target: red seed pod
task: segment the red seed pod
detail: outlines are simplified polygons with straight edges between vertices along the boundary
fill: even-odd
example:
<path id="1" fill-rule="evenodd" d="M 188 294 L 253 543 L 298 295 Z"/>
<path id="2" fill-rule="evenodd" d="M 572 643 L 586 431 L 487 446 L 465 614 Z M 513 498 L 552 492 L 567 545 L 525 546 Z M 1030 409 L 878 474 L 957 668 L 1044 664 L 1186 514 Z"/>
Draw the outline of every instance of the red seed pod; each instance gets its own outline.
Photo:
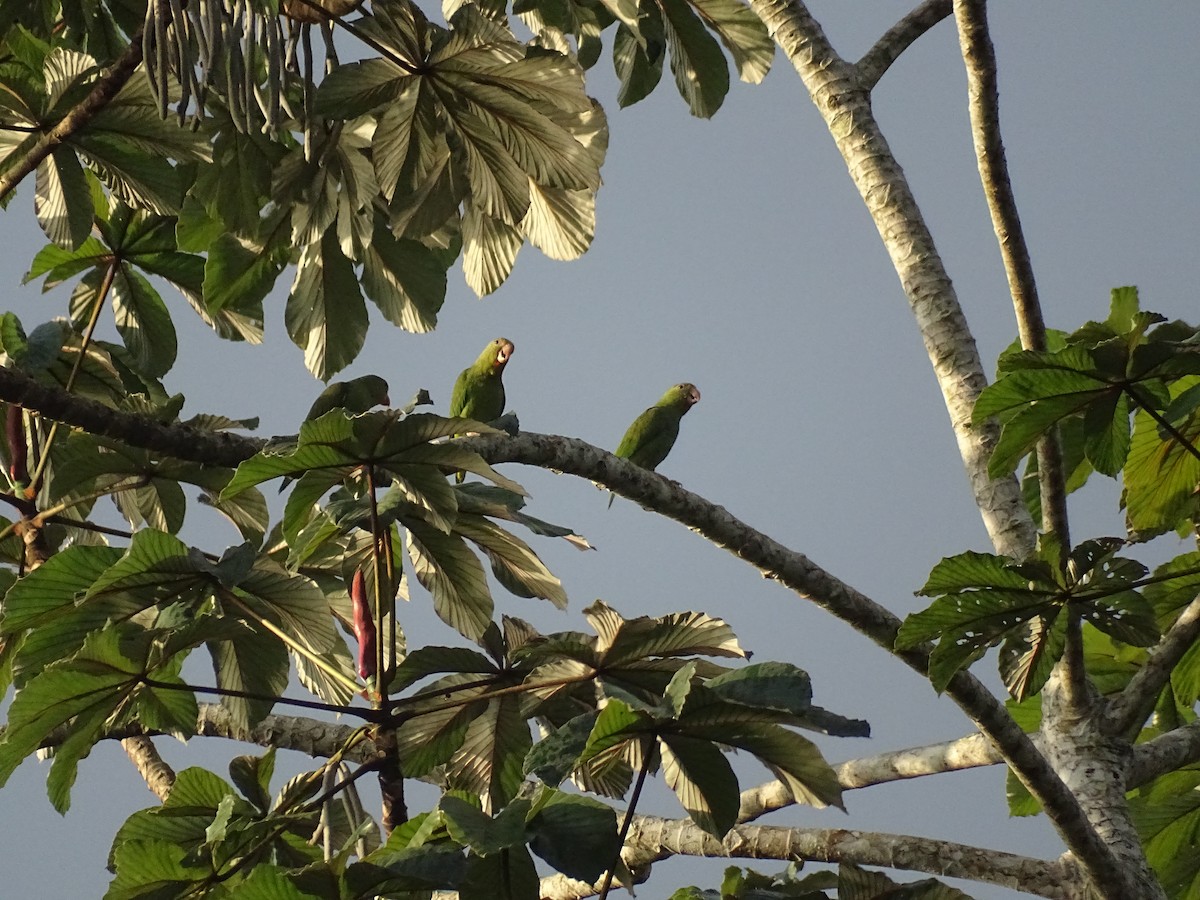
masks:
<path id="1" fill-rule="evenodd" d="M 27 463 L 28 453 L 24 424 L 23 408 L 17 404 L 9 404 L 7 408 L 6 421 L 6 435 L 11 457 L 9 468 L 9 475 L 14 484 L 23 485 L 28 484 L 29 476 Z"/>
<path id="2" fill-rule="evenodd" d="M 370 605 L 367 600 L 365 575 L 362 570 L 356 570 L 352 579 L 351 596 L 354 618 L 353 623 L 355 635 L 359 645 L 358 656 L 358 672 L 362 678 L 368 679 L 376 675 L 377 661 L 377 638 L 375 624 Z"/>

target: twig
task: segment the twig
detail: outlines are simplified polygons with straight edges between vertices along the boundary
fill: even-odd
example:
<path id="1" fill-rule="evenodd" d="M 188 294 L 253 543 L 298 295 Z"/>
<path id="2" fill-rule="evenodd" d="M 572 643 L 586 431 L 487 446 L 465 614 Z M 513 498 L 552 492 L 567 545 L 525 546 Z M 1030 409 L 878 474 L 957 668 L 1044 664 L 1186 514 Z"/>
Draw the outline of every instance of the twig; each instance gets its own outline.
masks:
<path id="1" fill-rule="evenodd" d="M 1104 728 L 1110 734 L 1132 737 L 1131 733 L 1139 729 L 1153 707 L 1160 692 L 1168 682 L 1174 667 L 1200 636 L 1200 598 L 1196 598 L 1182 613 L 1150 654 L 1148 659 L 1133 677 L 1118 697 L 1114 698 L 1106 713 Z"/>
<path id="2" fill-rule="evenodd" d="M 910 12 L 880 38 L 855 65 L 860 86 L 870 92 L 890 67 L 905 50 L 934 26 L 952 14 L 953 0 L 925 0 L 922 4 Z"/>

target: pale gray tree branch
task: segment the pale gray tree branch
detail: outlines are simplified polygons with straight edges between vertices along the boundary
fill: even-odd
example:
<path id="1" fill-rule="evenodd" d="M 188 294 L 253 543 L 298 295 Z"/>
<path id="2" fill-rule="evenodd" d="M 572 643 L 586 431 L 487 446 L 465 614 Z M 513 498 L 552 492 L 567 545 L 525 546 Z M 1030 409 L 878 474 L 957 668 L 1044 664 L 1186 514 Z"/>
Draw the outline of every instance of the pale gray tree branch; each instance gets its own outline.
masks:
<path id="1" fill-rule="evenodd" d="M 140 28 L 131 38 L 129 45 L 108 71 L 97 80 L 91 92 L 55 125 L 45 132 L 23 157 L 0 174 L 0 200 L 2 200 L 58 146 L 83 126 L 112 100 L 133 74 L 142 60 L 142 32 Z"/>
<path id="2" fill-rule="evenodd" d="M 884 34 L 854 66 L 860 86 L 869 92 L 874 88 L 891 65 L 917 40 L 937 24 L 952 14 L 953 0 L 926 0 L 905 16 Z"/>
<path id="3" fill-rule="evenodd" d="M 121 745 L 152 793 L 162 802 L 166 801 L 175 782 L 175 773 L 158 752 L 151 737 L 147 735 L 134 735 L 121 739 Z"/>
<path id="4" fill-rule="evenodd" d="M 991 741 L 979 733 L 947 742 L 886 752 L 833 765 L 839 785 L 845 790 L 854 790 L 891 782 L 998 764 L 1004 761 L 1003 756 Z M 782 782 L 776 780 L 742 791 L 738 823 L 750 822 L 770 812 L 795 804 L 792 794 Z M 1030 735 L 1033 742 L 1038 743 L 1038 735 Z"/>
<path id="5" fill-rule="evenodd" d="M 636 816 L 623 858 L 632 868 L 673 855 L 740 859 L 805 860 L 826 863 L 848 863 L 960 878 L 1002 886 L 1043 897 L 1074 900 L 1083 896 L 1077 889 L 1078 880 L 1070 860 L 1042 860 L 930 838 L 842 829 L 795 828 L 778 826 L 737 826 L 719 841 L 687 820 L 675 820 L 649 816 Z M 597 893 L 599 887 L 558 876 L 542 880 L 541 896 L 553 900 L 581 900 Z"/>
<path id="6" fill-rule="evenodd" d="M 1146 720 L 1153 708 L 1158 696 L 1169 680 L 1172 672 L 1179 661 L 1200 636 L 1200 597 L 1197 597 L 1181 614 L 1124 689 L 1111 703 L 1107 711 L 1104 727 L 1108 734 L 1132 736 Z"/>
<path id="7" fill-rule="evenodd" d="M 1147 783 L 1163 774 L 1200 761 L 1200 722 L 1193 722 L 1133 747 L 1125 787 L 1132 789 Z"/>

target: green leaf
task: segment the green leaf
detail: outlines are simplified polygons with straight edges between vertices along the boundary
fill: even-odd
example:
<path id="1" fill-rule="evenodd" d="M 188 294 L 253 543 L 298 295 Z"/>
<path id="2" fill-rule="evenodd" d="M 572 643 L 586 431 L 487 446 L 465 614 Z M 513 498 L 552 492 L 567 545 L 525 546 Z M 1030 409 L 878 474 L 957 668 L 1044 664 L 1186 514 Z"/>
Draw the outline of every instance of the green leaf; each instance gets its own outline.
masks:
<path id="1" fill-rule="evenodd" d="M 168 372 L 175 362 L 177 346 L 175 330 L 165 304 L 147 280 L 127 264 L 118 267 L 112 283 L 111 296 L 117 328 L 140 370 L 156 378 Z"/>
<path id="2" fill-rule="evenodd" d="M 529 841 L 530 850 L 558 871 L 570 877 L 590 884 L 595 883 L 616 858 L 620 848 L 615 809 L 588 797 L 568 794 L 555 790 L 548 792 L 548 798 L 535 804 L 536 812 L 529 821 L 529 829 L 532 835 Z"/>
<path id="3" fill-rule="evenodd" d="M 166 157 L 148 155 L 115 136 L 101 133 L 92 133 L 86 130 L 72 136 L 71 143 L 94 168 L 101 179 L 120 200 L 132 207 L 145 209 L 164 215 L 172 215 L 178 212 L 183 197 L 181 170 L 172 166 Z"/>
<path id="4" fill-rule="evenodd" d="M 1060 589 L 1049 576 L 1051 571 L 1040 563 L 1033 566 L 1011 566 L 1004 557 L 969 552 L 943 560 L 934 568 L 927 583 L 918 593 L 939 596 L 927 609 L 906 618 L 896 637 L 896 649 L 907 649 L 934 638 L 941 638 L 930 658 L 930 680 L 939 693 L 959 669 L 981 656 L 987 648 L 1035 617 L 1044 614 L 1058 602 Z"/>
<path id="5" fill-rule="evenodd" d="M 529 188 L 530 205 L 526 214 L 520 223 L 520 229 L 531 243 L 551 259 L 567 261 L 579 258 L 590 246 L 595 233 L 595 193 L 588 191 L 575 191 L 561 188 L 543 187 L 531 180 Z"/>
<path id="6" fill-rule="evenodd" d="M 108 253 L 108 249 L 96 236 L 89 236 L 74 250 L 68 250 L 53 244 L 48 245 L 37 253 L 28 271 L 23 278 L 23 283 L 27 283 L 44 274 L 47 276 L 42 290 L 48 290 L 81 271 L 103 264 Z"/>
<path id="7" fill-rule="evenodd" d="M 896 898 L 900 900 L 972 900 L 967 894 L 933 879 L 928 879 L 902 884 L 891 879 L 882 873 L 863 869 L 848 863 L 841 863 L 838 872 L 837 895 L 842 900 L 873 900 L 877 898 Z"/>
<path id="8" fill-rule="evenodd" d="M 595 726 L 599 713 L 595 711 L 589 711 L 575 717 L 560 726 L 534 745 L 527 754 L 523 766 L 526 773 L 532 774 L 550 786 L 557 786 L 571 773 L 584 751 Z"/>
<path id="9" fill-rule="evenodd" d="M 222 234 L 209 248 L 204 274 L 203 292 L 206 309 L 210 315 L 216 315 L 233 304 L 243 305 L 248 301 L 260 303 L 270 291 L 282 269 L 282 263 L 276 254 L 249 248 L 231 234 Z"/>
<path id="10" fill-rule="evenodd" d="M 737 0 L 690 0 L 708 27 L 714 30 L 729 52 L 738 70 L 740 79 L 744 82 L 758 84 L 764 79 L 772 64 L 775 50 L 775 45 L 761 19 L 747 6 Z"/>
<path id="11" fill-rule="evenodd" d="M 623 24 L 617 27 L 613 41 L 614 67 L 620 83 L 617 99 L 621 108 L 631 106 L 649 95 L 660 82 L 665 55 L 660 44 L 655 44 L 652 57 L 644 42 L 639 40 L 638 35 Z M 662 26 L 655 7 L 655 14 Z"/>
<path id="12" fill-rule="evenodd" d="M 237 585 L 235 592 L 250 608 L 274 623 L 291 637 L 318 654 L 330 651 L 338 639 L 335 632 L 328 602 L 319 586 L 308 577 L 291 573 L 267 559 L 260 559 L 248 576 Z"/>
<path id="13" fill-rule="evenodd" d="M 432 527 L 413 521 L 408 524 L 407 548 L 416 578 L 432 595 L 435 611 L 441 619 L 470 640 L 480 640 L 491 621 L 493 602 L 482 566 L 460 537 L 443 533 Z"/>
<path id="14" fill-rule="evenodd" d="M 438 312 L 444 302 L 447 284 L 446 270 L 433 251 L 416 241 L 406 239 L 396 240 L 385 228 L 376 228 L 371 244 L 364 252 L 362 285 L 367 295 L 390 322 L 410 332 L 427 333 L 436 327 Z"/>
<path id="15" fill-rule="evenodd" d="M 1135 792 L 1129 803 L 1138 832 L 1146 849 L 1147 858 L 1170 896 L 1183 897 L 1193 896 L 1200 888 L 1200 856 L 1197 837 L 1200 825 L 1200 767 L 1192 765 L 1178 771 L 1170 772 Z"/>
<path id="16" fill-rule="evenodd" d="M 726 60 L 717 42 L 706 30 L 687 0 L 656 0 L 663 13 L 663 24 L 670 55 L 670 64 L 681 96 L 686 100 L 693 115 L 709 119 L 719 108 L 729 90 L 729 75 Z"/>
<path id="17" fill-rule="evenodd" d="M 491 562 L 494 575 L 504 587 L 518 596 L 547 599 L 560 609 L 566 609 L 567 597 L 560 580 L 549 571 L 528 545 L 513 535 L 481 516 L 464 515 L 460 513 L 454 522 L 454 530 L 483 549 Z"/>
<path id="18" fill-rule="evenodd" d="M 244 632 L 228 640 L 208 642 L 208 648 L 211 655 L 217 687 L 226 690 L 252 693 L 261 698 L 282 696 L 289 682 L 289 659 L 287 649 L 272 635 L 246 628 Z M 249 697 L 222 696 L 221 705 L 229 712 L 231 724 L 236 734 L 246 734 L 269 714 L 274 705 L 274 700 Z"/>
<path id="19" fill-rule="evenodd" d="M 1029 621 L 1023 633 L 1011 636 L 1005 642 L 999 654 L 999 671 L 1006 687 L 1016 700 L 1021 701 L 1040 692 L 1055 665 L 1062 655 L 1066 639 L 1067 617 L 1060 614 L 1060 609 L 1056 608 Z"/>
<path id="20" fill-rule="evenodd" d="M 418 706 L 410 707 L 408 718 L 397 731 L 397 744 L 404 771 L 408 777 L 420 777 L 449 762 L 462 745 L 471 722 L 485 710 L 488 701 L 471 699 L 482 690 L 476 687 L 453 693 L 454 686 L 479 682 L 464 675 L 452 675 L 436 682 L 434 686 L 441 693 L 431 704 L 438 708 L 427 711 Z"/>
<path id="21" fill-rule="evenodd" d="M 736 703 L 759 708 L 776 709 L 800 715 L 805 714 L 811 706 L 812 695 L 811 680 L 806 672 L 790 664 L 778 662 L 769 662 L 750 665 L 726 674 L 705 681 L 705 687 L 726 702 Z"/>
<path id="22" fill-rule="evenodd" d="M 724 755 L 710 742 L 675 734 L 664 734 L 659 736 L 664 778 L 697 826 L 720 840 L 736 823 L 740 800 L 738 781 Z"/>
<path id="23" fill-rule="evenodd" d="M 201 883 L 213 873 L 208 866 L 197 864 L 197 859 L 183 848 L 167 840 L 156 839 L 122 842 L 113 846 L 112 862 L 116 874 L 105 896 L 105 900 L 129 900 L 155 895 L 176 896 Z"/>
<path id="24" fill-rule="evenodd" d="M 520 789 L 524 781 L 522 763 L 532 744 L 524 701 L 515 695 L 491 700 L 483 711 L 468 726 L 462 743 L 447 768 L 447 784 L 454 789 L 465 790 L 484 798 L 491 809 L 498 809 L 508 804 Z"/>
<path id="25" fill-rule="evenodd" d="M 500 812 L 494 820 L 475 806 L 451 794 L 446 794 L 440 800 L 438 806 L 443 816 L 450 835 L 461 844 L 470 848 L 474 854 L 485 857 L 497 854 L 504 850 L 525 845 L 525 817 L 529 808 L 529 800 L 520 800 Z"/>
<path id="26" fill-rule="evenodd" d="M 314 113 L 329 118 L 352 119 L 386 105 L 390 106 L 406 94 L 416 77 L 387 59 L 367 59 L 338 66 L 321 81 L 314 100 Z"/>
<path id="27" fill-rule="evenodd" d="M 409 653 L 396 669 L 391 684 L 393 691 L 399 691 L 431 674 L 456 673 L 466 673 L 496 675 L 499 671 L 495 664 L 485 656 L 470 648 L 424 646 Z"/>
<path id="28" fill-rule="evenodd" d="M 689 735 L 749 752 L 770 769 L 784 784 L 797 802 L 821 808 L 831 805 L 844 810 L 841 787 L 836 773 L 811 741 L 785 728 L 772 724 L 744 725 L 732 723 L 726 726 L 717 725 L 701 730 L 688 728 Z"/>
<path id="29" fill-rule="evenodd" d="M 247 755 L 236 757 L 230 762 L 229 770 L 232 781 L 247 799 L 251 801 L 261 812 L 268 812 L 271 807 L 270 783 L 275 767 L 275 748 L 271 747 L 261 756 Z"/>
<path id="30" fill-rule="evenodd" d="M 459 900 L 494 900 L 498 897 L 522 898 L 526 900 L 533 900 L 538 897 L 540 883 L 534 861 L 525 847 L 514 847 L 486 857 L 473 857 L 469 859 L 465 876 L 457 888 Z"/>
<path id="31" fill-rule="evenodd" d="M 1108 393 L 1087 408 L 1084 418 L 1086 440 L 1085 449 L 1088 458 L 1098 472 L 1114 477 L 1123 467 L 1130 448 L 1131 434 L 1129 397 L 1124 393 L 1116 394 Z"/>
<path id="32" fill-rule="evenodd" d="M 463 267 L 467 283 L 478 296 L 482 297 L 493 292 L 501 286 L 511 273 L 522 243 L 520 233 L 515 226 L 509 224 L 478 209 L 473 203 L 467 209 L 462 221 L 463 249 Z M 527 203 L 522 213 L 529 207 Z"/>
<path id="33" fill-rule="evenodd" d="M 366 309 L 352 265 L 338 245 L 336 234 L 330 229 L 323 238 L 302 249 L 285 314 L 285 322 L 289 336 L 305 353 L 305 364 L 315 376 L 326 381 L 353 361 L 361 350 L 368 325 Z"/>
<path id="34" fill-rule="evenodd" d="M 71 250 L 78 248 L 85 241 L 91 228 L 93 211 L 91 195 L 84 172 L 74 152 L 60 145 L 37 166 L 34 205 L 39 224 L 49 239 L 59 246 Z"/>
<path id="35" fill-rule="evenodd" d="M 1187 447 L 1164 434 L 1151 416 L 1142 409 L 1135 414 L 1132 440 L 1124 473 L 1124 488 L 1122 500 L 1125 507 L 1127 528 L 1140 539 L 1146 539 L 1175 528 L 1184 519 L 1196 511 L 1195 489 L 1200 480 L 1200 460 L 1188 448 L 1200 447 L 1200 411 L 1194 411 L 1183 421 L 1174 426 L 1188 443 Z M 1172 396 L 1178 396 L 1200 383 L 1195 376 L 1182 379 L 1172 386 Z"/>
<path id="36" fill-rule="evenodd" d="M 671 614 L 658 618 L 640 617 L 628 620 L 621 619 L 617 613 L 600 600 L 583 610 L 601 637 L 598 649 L 602 652 L 604 665 L 611 666 L 653 656 L 711 655 L 742 658 L 746 656 L 732 630 L 724 620 L 694 611 Z M 616 624 L 616 629 L 606 636 L 608 621 Z"/>

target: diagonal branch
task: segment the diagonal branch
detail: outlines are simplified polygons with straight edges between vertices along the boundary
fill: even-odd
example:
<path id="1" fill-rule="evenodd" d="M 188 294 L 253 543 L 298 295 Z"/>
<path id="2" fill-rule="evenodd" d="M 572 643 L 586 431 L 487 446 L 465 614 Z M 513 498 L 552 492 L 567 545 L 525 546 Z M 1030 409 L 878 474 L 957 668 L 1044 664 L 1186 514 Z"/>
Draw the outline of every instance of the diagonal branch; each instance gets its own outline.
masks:
<path id="1" fill-rule="evenodd" d="M 1175 666 L 1200 636 L 1200 598 L 1197 598 L 1186 608 L 1152 652 L 1147 660 L 1108 709 L 1104 726 L 1108 734 L 1121 735 L 1137 731 L 1152 710 L 1159 694 L 1168 681 Z"/>
<path id="2" fill-rule="evenodd" d="M 27 154 L 0 175 L 0 202 L 59 145 L 86 124 L 94 115 L 108 104 L 128 81 L 142 61 L 142 32 L 140 28 L 131 38 L 129 45 L 105 75 L 98 79 L 90 93 L 32 146 Z"/>
<path id="3" fill-rule="evenodd" d="M 1133 748 L 1131 761 L 1125 785 L 1131 789 L 1146 783 L 1166 773 L 1182 767 L 1200 762 L 1200 722 L 1192 722 Z"/>
<path id="4" fill-rule="evenodd" d="M 926 0 L 909 13 L 883 35 L 855 65 L 859 85 L 870 93 L 885 73 L 901 54 L 934 26 L 952 14 L 953 0 Z"/>

